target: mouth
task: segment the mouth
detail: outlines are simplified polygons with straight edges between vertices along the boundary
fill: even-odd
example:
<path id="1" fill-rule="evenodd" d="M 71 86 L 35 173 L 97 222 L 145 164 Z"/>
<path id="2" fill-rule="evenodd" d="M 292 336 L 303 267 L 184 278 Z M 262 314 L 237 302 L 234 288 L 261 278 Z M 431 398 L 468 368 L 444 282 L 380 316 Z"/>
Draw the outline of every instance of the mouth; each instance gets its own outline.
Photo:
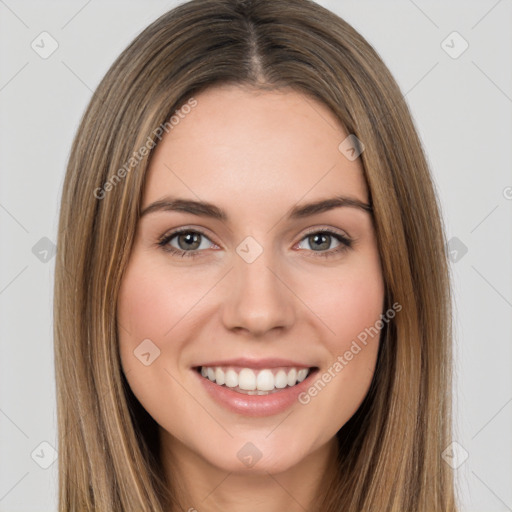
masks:
<path id="1" fill-rule="evenodd" d="M 201 377 L 218 386 L 240 394 L 261 396 L 283 392 L 300 384 L 319 368 L 315 367 L 291 366 L 284 366 L 264 368 L 254 368 L 239 366 L 231 366 L 213 365 L 211 366 L 200 366 L 194 367 L 194 370 L 201 375 Z"/>

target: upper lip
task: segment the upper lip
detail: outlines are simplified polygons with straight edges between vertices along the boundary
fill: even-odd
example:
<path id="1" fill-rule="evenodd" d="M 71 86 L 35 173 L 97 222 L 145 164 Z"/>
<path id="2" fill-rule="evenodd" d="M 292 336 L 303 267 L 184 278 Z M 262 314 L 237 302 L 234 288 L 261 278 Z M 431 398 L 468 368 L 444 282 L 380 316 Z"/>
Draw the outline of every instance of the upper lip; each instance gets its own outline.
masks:
<path id="1" fill-rule="evenodd" d="M 314 365 L 305 364 L 295 361 L 287 359 L 277 358 L 249 359 L 251 358 L 233 358 L 235 359 L 209 361 L 195 366 L 197 367 L 206 366 L 206 367 L 225 366 L 234 366 L 257 369 L 269 369 L 279 367 L 311 368 Z"/>

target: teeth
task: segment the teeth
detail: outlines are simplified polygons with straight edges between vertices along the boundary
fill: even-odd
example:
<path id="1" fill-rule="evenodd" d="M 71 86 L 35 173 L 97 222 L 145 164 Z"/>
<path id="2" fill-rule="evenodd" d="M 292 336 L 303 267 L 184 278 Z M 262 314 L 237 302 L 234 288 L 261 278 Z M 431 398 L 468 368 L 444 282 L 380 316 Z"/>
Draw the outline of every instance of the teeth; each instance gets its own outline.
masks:
<path id="1" fill-rule="evenodd" d="M 224 371 L 220 368 L 216 368 L 215 373 L 215 380 L 217 384 L 222 385 L 225 383 L 225 375 Z"/>
<path id="2" fill-rule="evenodd" d="M 307 377 L 308 371 L 307 369 L 302 369 L 297 372 L 297 378 L 298 382 L 301 382 Z"/>
<path id="3" fill-rule="evenodd" d="M 256 389 L 256 375 L 251 369 L 245 368 L 240 371 L 238 378 L 238 385 L 240 389 L 247 390 L 251 391 Z"/>
<path id="4" fill-rule="evenodd" d="M 274 376 L 270 370 L 265 369 L 259 372 L 257 378 L 256 386 L 259 391 L 269 391 L 274 389 Z"/>
<path id="5" fill-rule="evenodd" d="M 237 374 L 234 370 L 230 369 L 226 372 L 225 379 L 225 385 L 228 387 L 233 388 L 237 386 L 238 386 L 238 376 Z"/>
<path id="6" fill-rule="evenodd" d="M 295 368 L 279 369 L 263 369 L 258 371 L 248 368 L 242 368 L 238 373 L 234 368 L 218 367 L 201 367 L 201 375 L 213 382 L 231 388 L 235 388 L 250 395 L 265 395 L 274 390 L 293 386 L 301 382 L 307 377 L 309 370 L 304 368 L 300 369 Z"/>
<path id="7" fill-rule="evenodd" d="M 289 371 L 287 377 L 287 383 L 289 386 L 293 386 L 296 383 L 297 373 L 296 369 L 293 369 Z"/>
<path id="8" fill-rule="evenodd" d="M 283 370 L 279 370 L 276 375 L 275 378 L 275 387 L 279 389 L 285 388 L 287 386 L 288 382 L 288 375 Z M 296 383 L 294 382 L 293 386 Z"/>

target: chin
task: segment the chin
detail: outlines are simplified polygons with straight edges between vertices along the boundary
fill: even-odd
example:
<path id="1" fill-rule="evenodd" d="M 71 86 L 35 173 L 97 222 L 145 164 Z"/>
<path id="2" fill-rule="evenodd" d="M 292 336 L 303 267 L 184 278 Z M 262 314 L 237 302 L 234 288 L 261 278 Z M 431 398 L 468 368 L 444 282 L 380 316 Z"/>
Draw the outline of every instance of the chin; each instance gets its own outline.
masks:
<path id="1" fill-rule="evenodd" d="M 302 462 L 314 451 L 314 447 L 307 448 L 308 441 L 298 436 L 294 441 L 289 437 L 277 436 L 272 440 L 272 434 L 265 432 L 255 436 L 244 436 L 236 437 L 222 444 L 218 444 L 218 448 L 214 452 L 210 449 L 200 454 L 212 465 L 223 471 L 241 474 L 250 473 L 256 475 L 276 474 L 287 471 Z"/>

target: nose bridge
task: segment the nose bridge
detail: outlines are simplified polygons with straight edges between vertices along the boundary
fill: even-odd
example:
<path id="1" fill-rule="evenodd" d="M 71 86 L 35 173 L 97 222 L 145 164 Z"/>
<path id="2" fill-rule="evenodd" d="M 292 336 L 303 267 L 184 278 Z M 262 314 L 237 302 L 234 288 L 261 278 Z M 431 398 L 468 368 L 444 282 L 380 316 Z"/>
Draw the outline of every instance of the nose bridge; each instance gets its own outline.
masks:
<path id="1" fill-rule="evenodd" d="M 280 276 L 279 265 L 274 253 L 271 248 L 264 248 L 253 237 L 248 237 L 237 246 L 234 258 L 234 267 L 230 274 L 230 290 L 224 306 L 223 320 L 227 328 L 242 328 L 256 334 L 260 335 L 276 327 L 288 327 L 293 323 L 295 316 L 293 295 L 281 280 L 285 281 L 284 276 Z"/>

